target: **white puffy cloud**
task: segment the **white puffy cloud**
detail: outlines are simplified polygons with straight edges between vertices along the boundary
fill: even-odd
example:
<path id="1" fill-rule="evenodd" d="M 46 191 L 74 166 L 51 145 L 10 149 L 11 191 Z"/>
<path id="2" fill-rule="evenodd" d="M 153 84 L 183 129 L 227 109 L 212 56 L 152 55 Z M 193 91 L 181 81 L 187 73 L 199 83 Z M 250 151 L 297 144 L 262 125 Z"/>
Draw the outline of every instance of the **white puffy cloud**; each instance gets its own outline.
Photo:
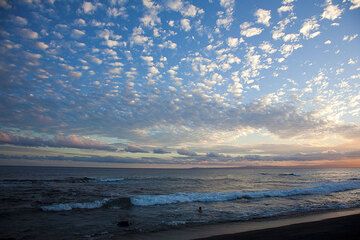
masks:
<path id="1" fill-rule="evenodd" d="M 153 60 L 154 60 L 152 56 L 141 56 L 141 58 L 148 64 L 146 65 L 152 66 L 153 64 Z"/>
<path id="2" fill-rule="evenodd" d="M 27 18 L 26 20 L 25 18 L 18 16 L 17 15 L 14 19 L 14 22 L 19 25 L 22 25 L 23 26 L 28 24 Z"/>
<path id="3" fill-rule="evenodd" d="M 331 1 L 332 0 L 328 0 L 327 3 L 327 4 L 321 16 L 322 18 L 323 19 L 334 20 L 338 18 L 342 14 L 342 10 L 337 6 L 339 5 L 333 5 Z"/>
<path id="4" fill-rule="evenodd" d="M 262 42 L 264 43 L 260 44 L 259 48 L 265 52 L 271 54 L 276 52 L 276 48 L 275 50 L 269 42 Z"/>
<path id="5" fill-rule="evenodd" d="M 77 19 L 76 18 L 75 23 L 81 26 L 85 26 L 86 25 L 86 21 L 85 20 L 80 18 L 81 19 Z"/>
<path id="6" fill-rule="evenodd" d="M 348 61 L 349 66 L 350 65 L 353 65 L 357 63 L 357 60 L 352 58 L 351 57 Z"/>
<path id="7" fill-rule="evenodd" d="M 349 9 L 352 10 L 359 8 L 360 8 L 360 0 L 350 0 L 350 1 L 352 4 Z"/>
<path id="8" fill-rule="evenodd" d="M 300 44 L 284 44 L 282 45 L 280 51 L 282 55 L 283 53 L 284 58 L 286 58 L 292 54 L 294 50 L 301 48 L 303 46 Z"/>
<path id="9" fill-rule="evenodd" d="M 83 1 L 82 7 L 83 11 L 85 14 L 89 14 L 93 13 L 96 9 L 96 5 L 94 5 L 90 2 L 85 1 L 84 3 Z"/>
<path id="10" fill-rule="evenodd" d="M 120 45 L 118 41 L 114 40 L 107 39 L 109 40 L 105 40 L 105 44 L 109 47 L 112 48 Z"/>
<path id="11" fill-rule="evenodd" d="M 176 49 L 177 45 L 177 44 L 169 40 L 168 40 L 163 43 L 159 44 L 159 47 L 162 48 Z"/>
<path id="12" fill-rule="evenodd" d="M 287 34 L 283 36 L 283 40 L 286 42 L 297 42 L 299 39 L 299 34 Z"/>
<path id="13" fill-rule="evenodd" d="M 228 46 L 233 48 L 238 46 L 242 41 L 243 43 L 243 41 L 242 37 L 241 39 L 233 37 L 229 37 L 227 40 L 227 42 Z"/>
<path id="14" fill-rule="evenodd" d="M 184 17 L 194 17 L 199 14 L 201 14 L 204 12 L 203 9 L 201 9 L 197 7 L 194 5 L 182 0 L 169 0 L 168 2 L 167 0 L 167 5 L 171 10 L 180 12 Z"/>
<path id="15" fill-rule="evenodd" d="M 143 45 L 147 43 L 152 44 L 152 42 L 148 36 L 143 35 L 144 33 L 143 29 L 141 27 L 137 27 L 133 29 L 133 32 L 130 41 L 133 44 L 139 45 Z"/>
<path id="16" fill-rule="evenodd" d="M 353 34 L 355 35 L 346 35 L 343 37 L 343 41 L 347 41 L 350 42 L 357 38 L 358 36 L 358 34 Z"/>
<path id="17" fill-rule="evenodd" d="M 43 42 L 37 42 L 36 45 L 39 49 L 46 50 L 49 46 Z"/>
<path id="18" fill-rule="evenodd" d="M 304 35 L 305 38 L 310 39 L 315 37 L 319 35 L 321 33 L 318 30 L 320 26 L 315 18 L 311 18 L 306 20 L 305 21 L 302 26 L 300 30 L 300 33 Z"/>
<path id="19" fill-rule="evenodd" d="M 181 24 L 181 28 L 185 31 L 187 31 L 191 30 L 190 20 L 188 19 L 181 19 L 180 24 Z"/>
<path id="20" fill-rule="evenodd" d="M 39 35 L 38 33 L 26 28 L 24 28 L 20 30 L 20 33 L 22 37 L 30 39 L 36 39 L 40 36 Z"/>
<path id="21" fill-rule="evenodd" d="M 71 35 L 71 36 L 75 38 L 79 38 L 83 36 L 84 34 L 85 36 L 85 31 L 84 31 L 77 29 L 73 29 Z"/>
<path id="22" fill-rule="evenodd" d="M 111 17 L 119 17 L 119 16 L 123 18 L 129 17 L 128 16 L 126 10 L 126 8 L 124 7 L 114 8 L 116 7 L 109 7 L 107 10 L 107 15 Z"/>
<path id="23" fill-rule="evenodd" d="M 168 21 L 168 25 L 171 27 L 175 26 L 174 25 L 174 21 L 173 20 L 169 20 L 171 21 Z"/>
<path id="24" fill-rule="evenodd" d="M 255 12 L 255 16 L 257 17 L 257 23 L 263 24 L 267 26 L 270 26 L 271 12 L 271 10 L 259 9 Z"/>
<path id="25" fill-rule="evenodd" d="M 68 74 L 72 77 L 80 78 L 82 75 L 82 73 L 80 72 L 73 71 Z"/>
<path id="26" fill-rule="evenodd" d="M 261 34 L 261 33 L 263 30 L 262 28 L 252 27 L 251 26 L 253 25 L 248 22 L 244 22 L 244 23 L 240 25 L 241 32 L 240 30 L 241 35 L 245 36 L 246 37 L 250 37 L 255 36 Z"/>
<path id="27" fill-rule="evenodd" d="M 292 6 L 293 1 L 289 0 L 285 0 L 281 3 L 283 4 L 282 6 L 277 9 L 279 10 L 277 10 L 279 14 L 280 14 L 284 12 L 292 12 L 293 10 L 293 4 Z"/>
<path id="28" fill-rule="evenodd" d="M 216 23 L 218 27 L 224 27 L 225 29 L 229 29 L 233 21 L 233 17 L 235 2 L 235 0 L 220 0 L 220 5 L 225 9 L 225 13 L 223 12 L 218 12 L 219 16 L 219 17 L 216 22 Z"/>
<path id="29" fill-rule="evenodd" d="M 92 56 L 91 59 L 91 61 L 97 64 L 101 64 L 102 62 L 102 60 L 94 56 Z"/>

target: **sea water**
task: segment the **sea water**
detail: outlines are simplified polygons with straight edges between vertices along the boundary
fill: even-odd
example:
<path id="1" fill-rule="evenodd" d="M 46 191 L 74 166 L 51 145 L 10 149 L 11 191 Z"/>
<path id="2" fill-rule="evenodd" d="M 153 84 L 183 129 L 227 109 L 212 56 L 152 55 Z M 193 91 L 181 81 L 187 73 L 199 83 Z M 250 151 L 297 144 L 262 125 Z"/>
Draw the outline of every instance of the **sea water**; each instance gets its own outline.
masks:
<path id="1" fill-rule="evenodd" d="M 254 219 L 350 208 L 360 207 L 360 169 L 245 168 L 229 169 L 119 169 L 40 167 L 0 167 L 0 238 L 9 237 L 31 239 L 110 239 L 115 236 L 126 239 L 127 234 L 152 232 L 174 228 L 234 221 L 246 221 Z M 130 227 L 121 227 L 116 224 L 121 221 L 129 221 Z M 201 214 L 196 210 L 202 206 Z"/>

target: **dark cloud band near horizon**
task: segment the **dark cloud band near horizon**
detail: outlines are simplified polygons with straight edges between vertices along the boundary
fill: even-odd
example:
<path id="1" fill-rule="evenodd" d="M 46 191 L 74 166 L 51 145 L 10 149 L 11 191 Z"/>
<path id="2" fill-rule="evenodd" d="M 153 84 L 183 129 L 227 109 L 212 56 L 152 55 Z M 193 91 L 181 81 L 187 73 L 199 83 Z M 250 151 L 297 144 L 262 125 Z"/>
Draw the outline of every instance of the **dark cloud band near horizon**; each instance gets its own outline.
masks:
<path id="1" fill-rule="evenodd" d="M 116 151 L 117 148 L 98 141 L 83 137 L 75 135 L 63 136 L 65 135 L 58 135 L 52 138 L 46 139 L 38 137 L 30 137 L 20 136 L 9 133 L 4 132 L 0 132 L 0 144 L 8 144 L 20 146 L 33 147 L 44 147 L 67 148 L 90 149 L 100 150 L 111 151 Z"/>

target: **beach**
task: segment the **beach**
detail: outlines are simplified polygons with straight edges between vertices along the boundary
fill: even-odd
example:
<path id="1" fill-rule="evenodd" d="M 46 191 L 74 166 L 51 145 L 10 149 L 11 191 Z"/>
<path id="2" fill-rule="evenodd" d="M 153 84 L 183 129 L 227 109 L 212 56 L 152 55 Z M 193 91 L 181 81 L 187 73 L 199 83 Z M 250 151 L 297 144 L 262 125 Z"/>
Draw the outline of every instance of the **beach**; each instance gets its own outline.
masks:
<path id="1" fill-rule="evenodd" d="M 352 240 L 359 239 L 360 233 L 360 209 L 350 209 L 348 210 L 307 214 L 307 215 L 267 219 L 261 219 L 245 222 L 239 222 L 216 224 L 205 226 L 193 227 L 154 233 L 143 235 L 139 234 L 129 235 L 126 239 L 135 240 L 168 239 L 170 235 L 172 240 L 185 240 L 189 239 L 206 240 L 230 240 L 234 239 L 249 240 L 270 240 L 274 239 L 279 240 L 284 239 L 308 240 L 323 239 L 332 240 L 343 239 Z M 113 239 L 122 239 L 120 236 Z"/>
<path id="2" fill-rule="evenodd" d="M 274 228 L 231 234 L 221 235 L 205 238 L 198 238 L 205 240 L 230 240 L 234 239 L 249 240 L 270 240 L 275 239 L 279 240 L 284 239 L 288 240 L 292 239 L 301 240 L 316 240 L 320 239 L 335 240 L 341 239 L 356 240 L 360 238 L 360 214 L 328 219 L 314 222 L 303 223 Z"/>

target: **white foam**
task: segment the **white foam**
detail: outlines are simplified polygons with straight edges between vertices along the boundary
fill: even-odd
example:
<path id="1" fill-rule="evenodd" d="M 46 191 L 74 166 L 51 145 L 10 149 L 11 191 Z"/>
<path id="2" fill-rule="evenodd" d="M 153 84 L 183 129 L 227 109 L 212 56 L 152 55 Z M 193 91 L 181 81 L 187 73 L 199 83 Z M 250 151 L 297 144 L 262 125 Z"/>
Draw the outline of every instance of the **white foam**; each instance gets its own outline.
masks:
<path id="1" fill-rule="evenodd" d="M 338 192 L 356 189 L 360 189 L 360 181 L 356 180 L 351 181 L 335 182 L 322 183 L 320 184 L 315 184 L 310 187 L 298 188 L 275 190 L 251 191 L 218 192 L 202 193 L 177 193 L 166 195 L 140 195 L 131 197 L 131 204 L 139 206 L 143 206 L 160 205 L 177 203 L 196 202 L 212 202 L 229 201 L 238 199 L 243 198 L 254 198 L 277 197 L 284 197 L 300 195 L 327 195 L 334 192 Z"/>
<path id="2" fill-rule="evenodd" d="M 88 202 L 76 203 L 78 202 L 72 203 L 66 203 L 54 204 L 46 206 L 42 206 L 41 209 L 44 211 L 68 211 L 74 209 L 92 209 L 99 208 L 105 205 L 109 200 L 110 199 L 105 198 L 105 199 L 93 201 L 94 202 Z"/>
<path id="3" fill-rule="evenodd" d="M 123 178 L 102 178 L 98 179 L 98 181 L 103 182 L 117 182 L 122 181 L 125 179 Z"/>

